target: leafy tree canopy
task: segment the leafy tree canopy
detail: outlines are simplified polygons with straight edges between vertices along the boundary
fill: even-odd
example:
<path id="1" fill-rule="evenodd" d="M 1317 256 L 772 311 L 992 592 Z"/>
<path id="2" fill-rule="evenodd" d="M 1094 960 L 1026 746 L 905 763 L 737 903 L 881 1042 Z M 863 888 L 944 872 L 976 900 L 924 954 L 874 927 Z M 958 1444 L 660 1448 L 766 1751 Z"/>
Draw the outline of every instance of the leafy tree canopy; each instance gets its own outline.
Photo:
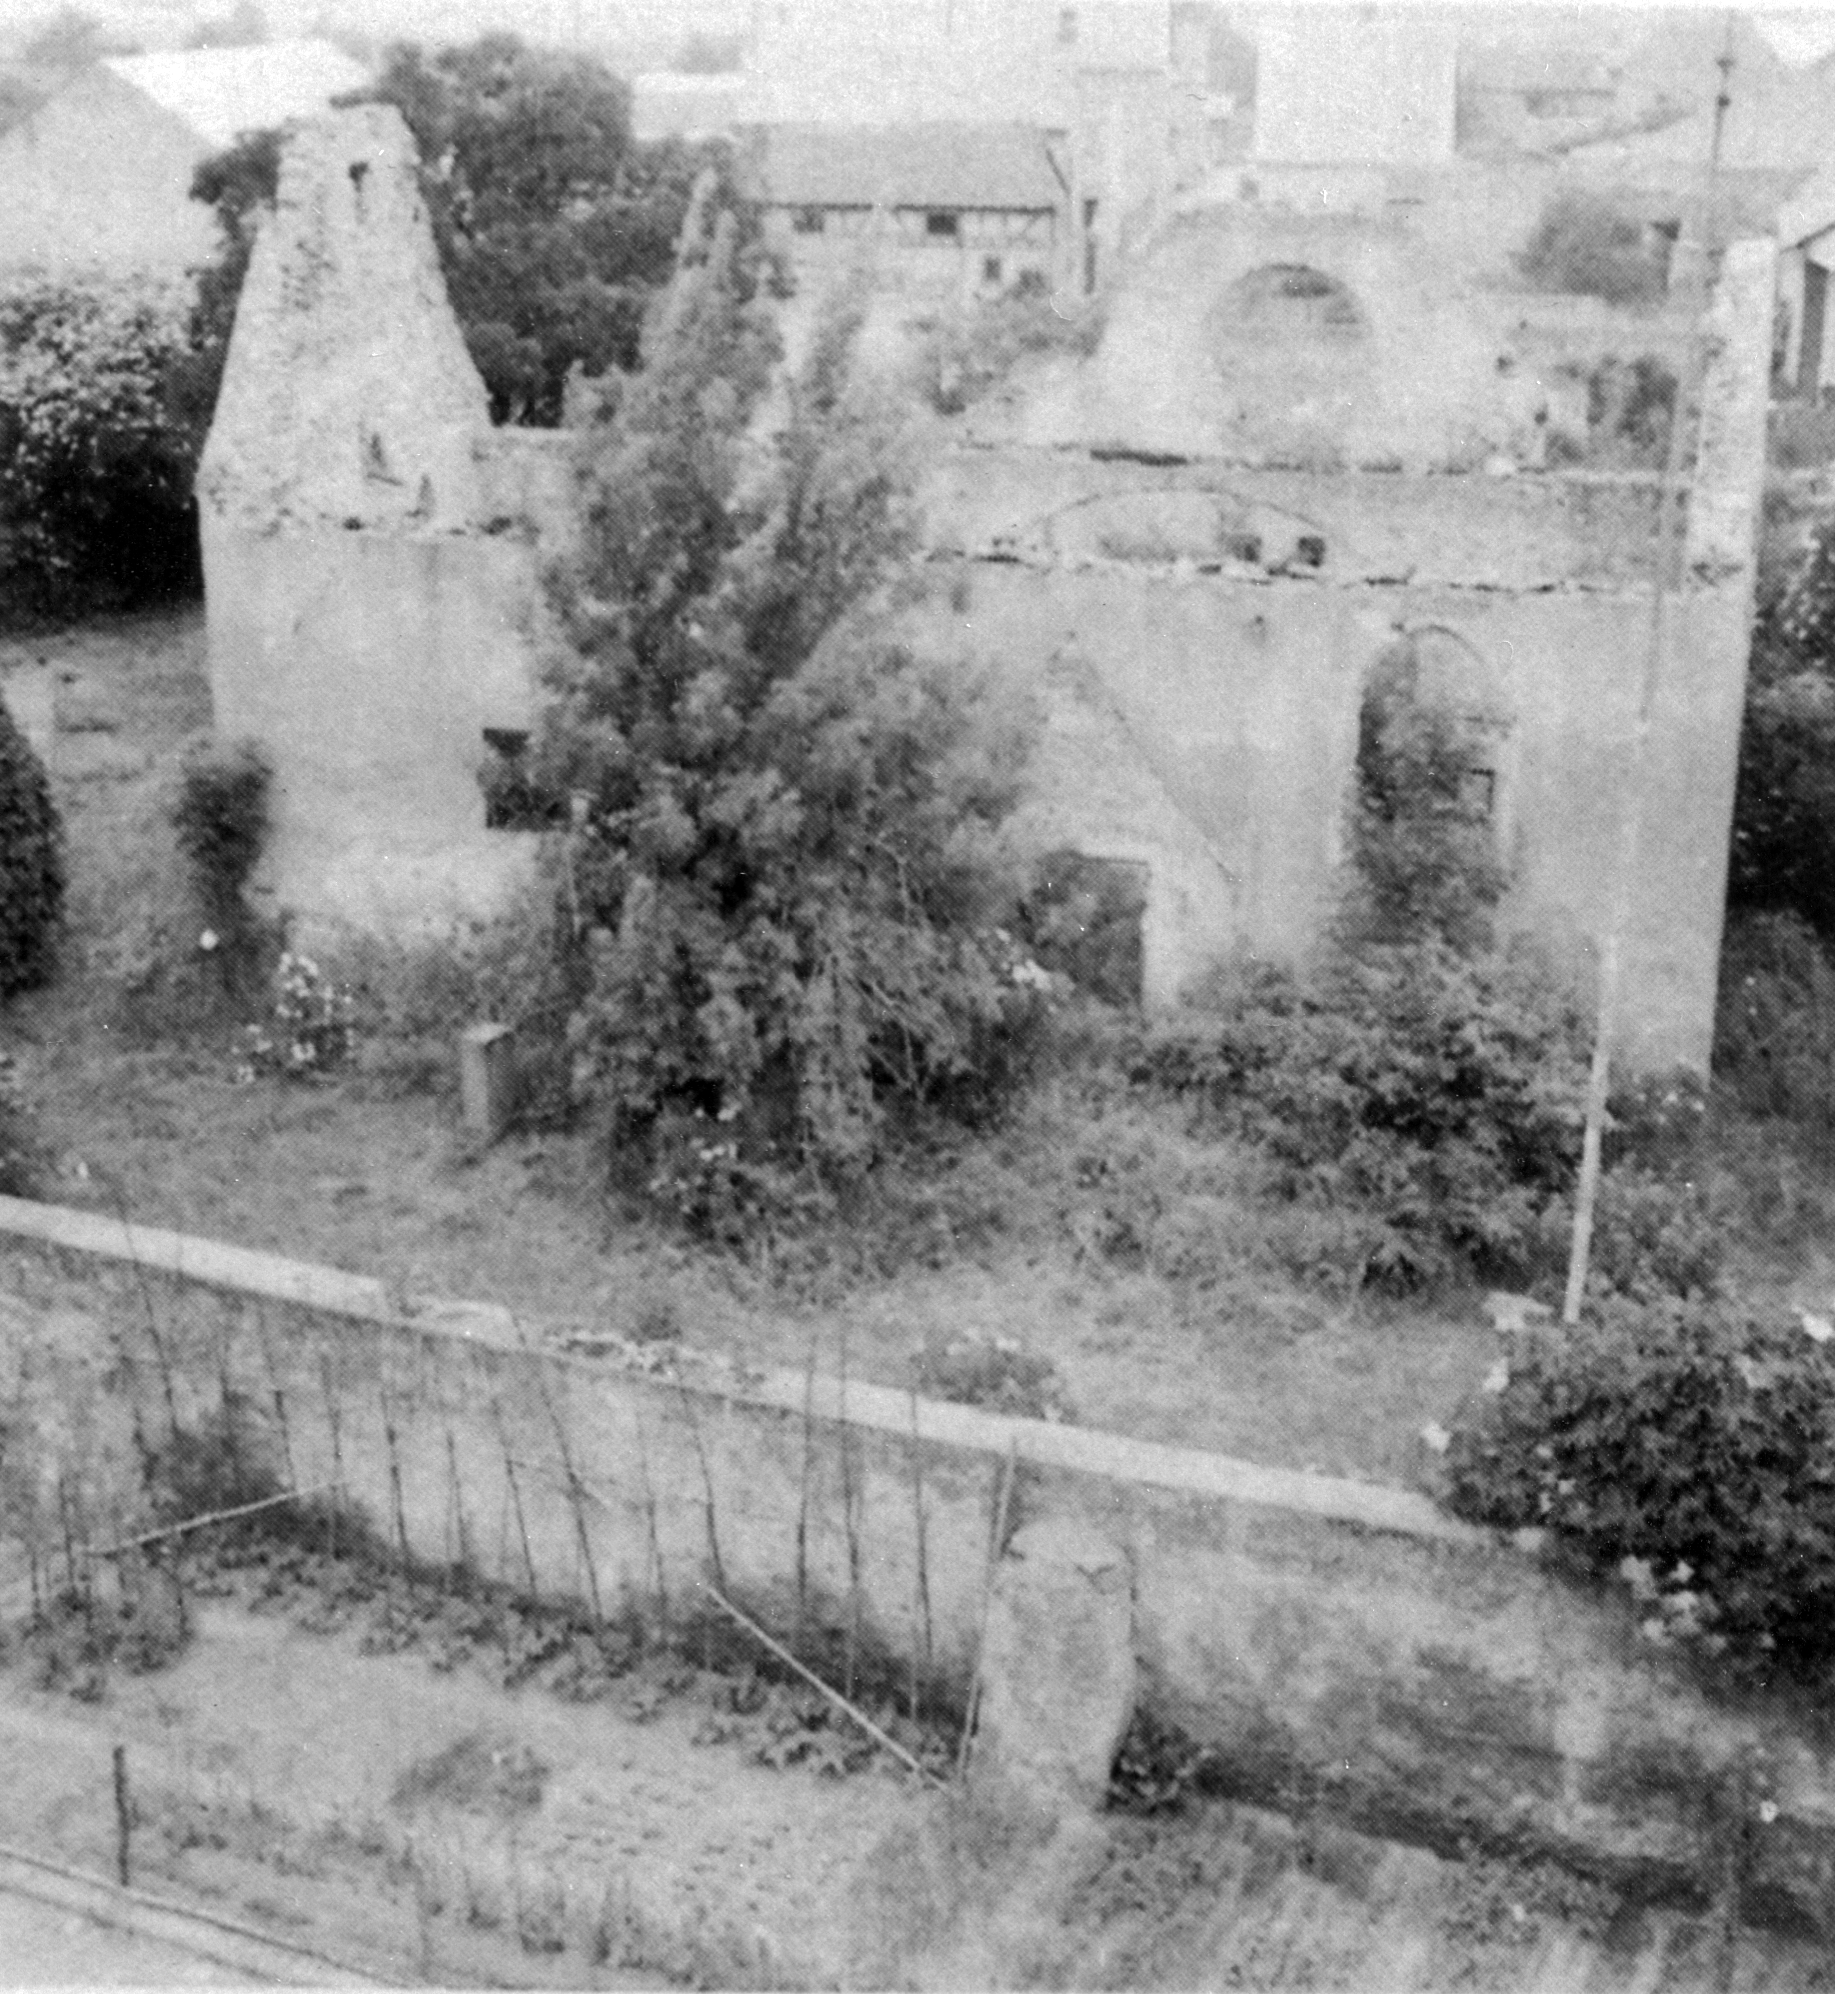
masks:
<path id="1" fill-rule="evenodd" d="M 627 87 L 590 57 L 533 48 L 509 33 L 430 53 L 414 44 L 394 48 L 370 97 L 397 105 L 415 137 L 443 272 L 473 358 L 484 377 L 496 421 L 548 425 L 561 421 L 568 376 L 636 366 L 648 302 L 667 279 L 696 174 L 718 161 L 704 148 L 673 141 L 639 145 L 631 136 Z M 200 298 L 200 334 L 225 336 L 249 253 L 252 217 L 274 194 L 279 151 L 271 135 L 248 138 L 200 166 L 191 192 L 217 209 L 224 246 Z"/>

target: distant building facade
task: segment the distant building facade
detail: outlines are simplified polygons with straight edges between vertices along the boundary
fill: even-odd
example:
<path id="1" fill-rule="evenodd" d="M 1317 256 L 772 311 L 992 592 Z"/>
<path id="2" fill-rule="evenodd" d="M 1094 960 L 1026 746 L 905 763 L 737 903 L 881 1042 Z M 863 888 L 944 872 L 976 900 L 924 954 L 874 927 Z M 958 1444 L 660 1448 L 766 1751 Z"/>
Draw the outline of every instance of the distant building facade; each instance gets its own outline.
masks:
<path id="1" fill-rule="evenodd" d="M 1022 125 L 922 124 L 893 127 L 769 126 L 756 135 L 747 166 L 752 189 L 763 204 L 768 238 L 802 284 L 820 286 L 870 260 L 879 286 L 935 298 L 997 295 L 1030 276 L 1054 282 L 1071 183 L 1042 131 Z"/>

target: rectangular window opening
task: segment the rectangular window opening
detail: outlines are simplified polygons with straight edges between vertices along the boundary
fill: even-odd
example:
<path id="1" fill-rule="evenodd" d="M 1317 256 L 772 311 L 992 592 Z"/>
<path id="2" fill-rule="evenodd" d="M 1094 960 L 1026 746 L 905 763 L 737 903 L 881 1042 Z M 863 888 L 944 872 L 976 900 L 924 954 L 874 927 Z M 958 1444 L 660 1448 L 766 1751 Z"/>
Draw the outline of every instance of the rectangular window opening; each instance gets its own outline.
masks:
<path id="1" fill-rule="evenodd" d="M 482 730 L 485 755 L 479 778 L 484 797 L 486 830 L 525 831 L 546 829 L 561 821 L 563 813 L 558 803 L 536 784 L 529 767 L 530 733 L 526 730 L 489 727 Z"/>
<path id="2" fill-rule="evenodd" d="M 804 207 L 797 210 L 793 217 L 793 231 L 802 234 L 822 234 L 826 229 L 826 214 L 818 207 Z"/>
<path id="3" fill-rule="evenodd" d="M 927 213 L 925 219 L 925 232 L 927 237 L 940 240 L 957 240 L 960 236 L 960 215 L 954 211 L 934 210 Z"/>
<path id="4" fill-rule="evenodd" d="M 1489 823 L 1495 819 L 1497 778 L 1495 769 L 1475 765 L 1461 772 L 1456 803 L 1457 814 L 1473 823 Z"/>

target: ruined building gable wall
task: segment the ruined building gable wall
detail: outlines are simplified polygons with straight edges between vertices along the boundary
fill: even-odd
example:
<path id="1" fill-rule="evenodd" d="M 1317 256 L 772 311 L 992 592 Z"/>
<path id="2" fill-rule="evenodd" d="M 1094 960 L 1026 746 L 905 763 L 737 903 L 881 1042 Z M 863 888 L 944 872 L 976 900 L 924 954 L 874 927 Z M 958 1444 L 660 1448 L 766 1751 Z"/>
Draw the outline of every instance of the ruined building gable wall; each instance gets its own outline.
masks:
<path id="1" fill-rule="evenodd" d="M 490 431 L 486 395 L 444 291 L 407 130 L 393 107 L 366 106 L 313 121 L 289 144 L 276 210 L 259 238 L 232 339 L 224 386 L 198 478 L 213 702 L 218 730 L 261 740 L 275 766 L 275 832 L 266 868 L 273 898 L 308 922 L 343 922 L 397 932 L 490 910 L 529 866 L 529 839 L 486 830 L 479 774 L 489 743 L 531 726 L 542 605 L 531 520 L 555 511 L 556 453 Z"/>

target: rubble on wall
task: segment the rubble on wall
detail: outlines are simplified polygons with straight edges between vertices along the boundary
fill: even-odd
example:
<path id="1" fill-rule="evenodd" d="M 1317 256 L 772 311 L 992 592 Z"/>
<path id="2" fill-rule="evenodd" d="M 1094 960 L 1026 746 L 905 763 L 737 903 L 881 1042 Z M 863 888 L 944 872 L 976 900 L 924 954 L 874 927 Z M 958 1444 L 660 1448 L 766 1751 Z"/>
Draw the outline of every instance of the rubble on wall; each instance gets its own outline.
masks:
<path id="1" fill-rule="evenodd" d="M 331 113 L 297 127 L 286 148 L 275 211 L 261 230 L 239 306 L 220 401 L 198 476 L 199 501 L 209 512 L 261 530 L 310 525 L 431 533 L 463 531 L 484 523 L 474 451 L 489 432 L 488 400 L 446 294 L 429 219 L 419 191 L 413 139 L 395 107 L 371 104 Z"/>

